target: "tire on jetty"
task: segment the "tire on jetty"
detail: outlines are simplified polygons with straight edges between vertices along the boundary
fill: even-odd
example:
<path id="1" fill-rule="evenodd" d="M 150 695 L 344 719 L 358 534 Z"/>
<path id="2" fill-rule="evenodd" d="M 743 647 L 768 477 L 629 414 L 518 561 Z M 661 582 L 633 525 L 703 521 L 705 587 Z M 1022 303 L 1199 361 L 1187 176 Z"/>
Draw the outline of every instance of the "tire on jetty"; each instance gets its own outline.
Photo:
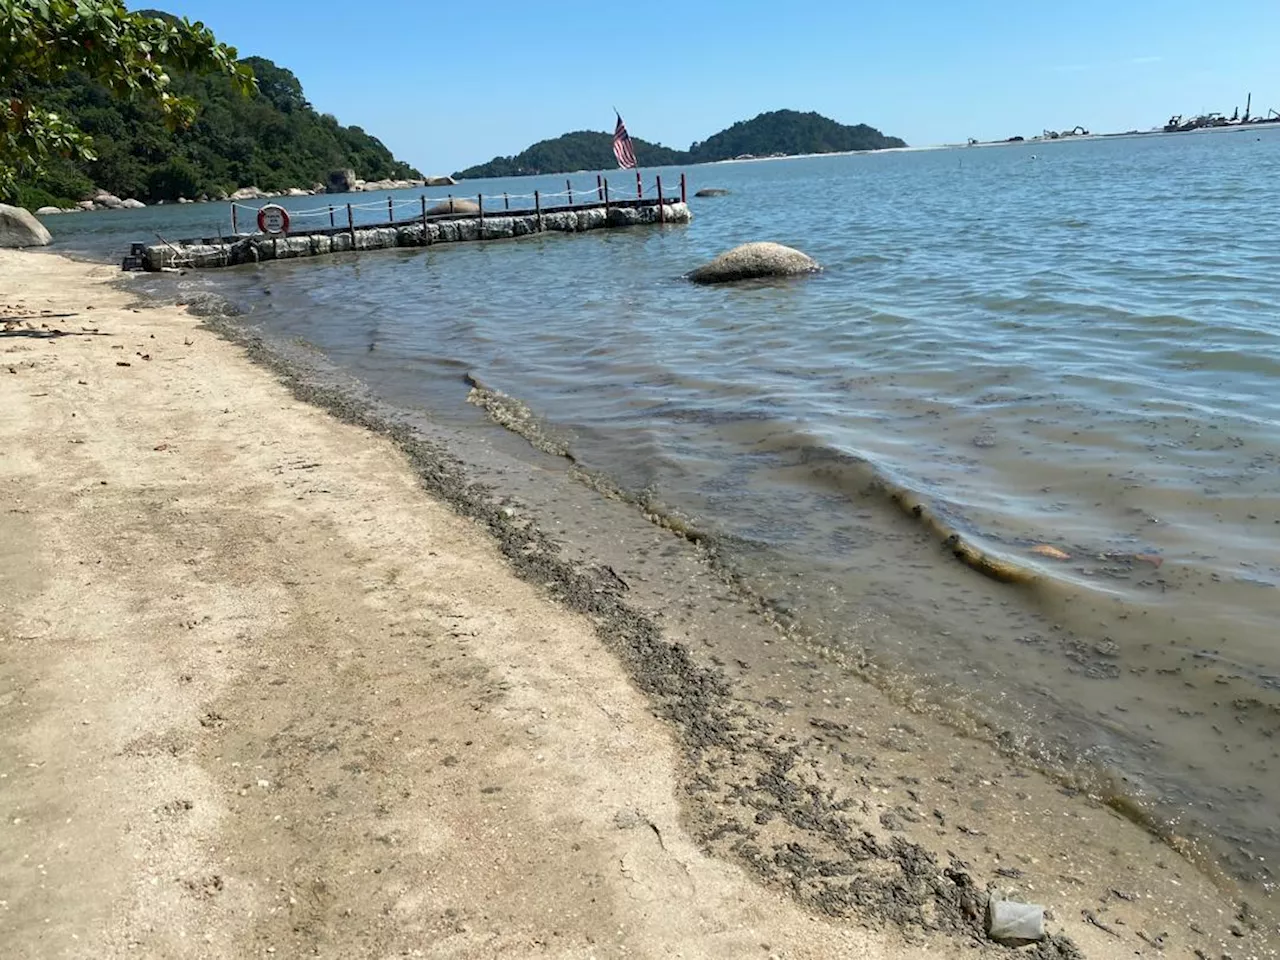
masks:
<path id="1" fill-rule="evenodd" d="M 723 283 L 758 278 L 792 276 L 817 272 L 822 269 L 819 263 L 800 251 L 773 242 L 753 242 L 736 247 L 720 255 L 710 262 L 690 272 L 687 278 L 693 282 L 703 284 Z"/>
<path id="2" fill-rule="evenodd" d="M 475 215 L 479 213 L 480 209 L 476 201 L 459 198 L 454 198 L 434 205 L 427 210 L 428 215 L 456 214 L 461 215 Z"/>

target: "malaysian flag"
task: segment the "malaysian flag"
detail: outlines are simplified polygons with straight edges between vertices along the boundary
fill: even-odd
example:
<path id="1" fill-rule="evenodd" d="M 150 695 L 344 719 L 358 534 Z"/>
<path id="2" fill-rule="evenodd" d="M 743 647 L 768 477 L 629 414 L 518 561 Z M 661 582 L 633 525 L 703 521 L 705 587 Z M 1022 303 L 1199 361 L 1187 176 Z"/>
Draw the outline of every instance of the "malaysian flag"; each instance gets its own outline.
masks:
<path id="1" fill-rule="evenodd" d="M 637 161 L 632 143 L 620 114 L 616 114 L 617 120 L 613 141 L 613 150 L 620 169 L 632 169 L 637 167 Z"/>

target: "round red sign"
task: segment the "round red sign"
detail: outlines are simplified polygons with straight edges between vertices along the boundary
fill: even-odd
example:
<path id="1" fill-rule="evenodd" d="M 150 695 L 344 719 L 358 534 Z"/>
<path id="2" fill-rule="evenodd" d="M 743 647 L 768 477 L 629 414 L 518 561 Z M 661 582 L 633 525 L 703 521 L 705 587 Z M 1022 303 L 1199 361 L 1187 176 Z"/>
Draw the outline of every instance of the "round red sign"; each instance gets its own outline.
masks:
<path id="1" fill-rule="evenodd" d="M 268 204 L 259 209 L 257 216 L 257 224 L 261 232 L 273 235 L 287 233 L 289 226 L 289 216 L 287 211 L 281 206 L 274 204 Z"/>

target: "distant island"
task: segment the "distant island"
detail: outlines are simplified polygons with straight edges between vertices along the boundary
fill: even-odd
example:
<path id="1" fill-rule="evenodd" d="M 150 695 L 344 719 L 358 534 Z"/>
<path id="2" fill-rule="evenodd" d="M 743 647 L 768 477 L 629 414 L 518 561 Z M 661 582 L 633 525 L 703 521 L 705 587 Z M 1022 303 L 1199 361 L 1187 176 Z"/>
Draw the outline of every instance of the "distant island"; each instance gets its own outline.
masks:
<path id="1" fill-rule="evenodd" d="M 779 110 L 761 114 L 750 120 L 738 122 L 682 152 L 632 136 L 633 144 L 640 166 L 649 167 L 720 161 L 742 157 L 762 157 L 861 151 L 906 147 L 906 142 L 865 124 L 844 125 L 814 112 Z M 472 179 L 608 169 L 617 165 L 612 150 L 612 134 L 607 132 L 579 131 L 538 142 L 515 156 L 497 158 L 455 173 L 455 179 Z"/>
<path id="2" fill-rule="evenodd" d="M 357 126 L 343 126 L 333 115 L 318 113 L 307 100 L 295 74 L 263 57 L 251 57 L 241 60 L 254 70 L 259 91 L 247 99 L 237 93 L 228 77 L 174 73 L 172 91 L 195 99 L 198 110 L 194 124 L 187 130 L 170 130 L 156 106 L 119 99 L 84 75 L 73 73 L 38 91 L 42 104 L 71 120 L 93 137 L 97 160 L 81 164 L 54 157 L 36 179 L 18 186 L 21 204 L 32 209 L 48 205 L 66 207 L 99 191 L 147 202 L 224 197 L 245 186 L 273 192 L 325 184 L 333 171 L 349 170 L 363 180 L 420 178 L 418 171 L 395 158 L 382 142 Z M 146 15 L 169 19 L 170 15 L 150 9 Z"/>

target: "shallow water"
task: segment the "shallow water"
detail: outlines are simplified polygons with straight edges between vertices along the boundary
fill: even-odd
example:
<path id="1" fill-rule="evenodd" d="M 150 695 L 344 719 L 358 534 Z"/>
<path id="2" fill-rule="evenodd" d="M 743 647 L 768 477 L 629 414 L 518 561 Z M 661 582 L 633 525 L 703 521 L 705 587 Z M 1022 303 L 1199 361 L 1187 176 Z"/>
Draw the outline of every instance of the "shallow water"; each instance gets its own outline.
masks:
<path id="1" fill-rule="evenodd" d="M 729 197 L 693 200 L 692 225 L 359 254 L 190 277 L 236 298 L 270 336 L 305 339 L 390 402 L 466 424 L 464 372 L 528 404 L 582 465 L 721 540 L 728 563 L 822 644 L 863 664 L 877 682 L 942 711 L 1083 784 L 1145 803 L 1182 835 L 1209 837 L 1231 873 L 1269 885 L 1280 848 L 1280 816 L 1271 800 L 1280 782 L 1280 278 L 1280 130 L 802 159 L 690 168 L 690 187 L 728 187 Z M 725 248 L 755 238 L 797 245 L 826 265 L 824 274 L 798 281 L 699 289 L 679 275 Z M 67 248 L 117 254 L 126 235 L 207 233 L 226 205 L 71 217 L 55 223 Z M 1026 582 L 998 583 L 958 563 L 942 545 L 950 532 L 1027 573 Z M 563 178 L 465 183 L 458 193 L 563 189 Z M 575 188 L 594 188 L 594 174 L 575 177 Z"/>

